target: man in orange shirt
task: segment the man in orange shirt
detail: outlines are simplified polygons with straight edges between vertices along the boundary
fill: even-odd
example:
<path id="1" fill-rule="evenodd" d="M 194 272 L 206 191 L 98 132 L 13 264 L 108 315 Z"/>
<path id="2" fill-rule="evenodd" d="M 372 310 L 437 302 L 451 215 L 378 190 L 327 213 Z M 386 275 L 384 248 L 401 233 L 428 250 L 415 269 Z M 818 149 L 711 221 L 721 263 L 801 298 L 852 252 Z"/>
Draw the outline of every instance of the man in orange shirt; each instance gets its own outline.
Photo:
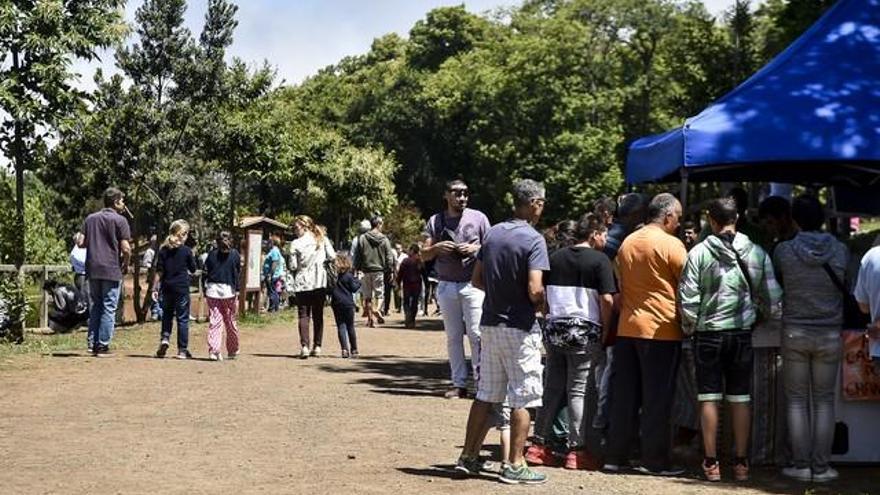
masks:
<path id="1" fill-rule="evenodd" d="M 683 207 L 673 195 L 664 193 L 654 197 L 648 208 L 648 219 L 646 225 L 626 238 L 616 258 L 620 275 L 621 307 L 617 339 L 614 349 L 612 395 L 606 471 L 618 471 L 627 466 L 629 450 L 633 436 L 640 431 L 634 431 L 634 425 L 640 425 L 642 465 L 637 468 L 642 473 L 676 477 L 685 471 L 671 468 L 669 457 L 671 439 L 670 418 L 681 351 L 682 336 L 676 302 L 679 280 L 687 255 L 684 245 L 676 236 Z M 635 421 L 641 407 L 641 421 Z"/>

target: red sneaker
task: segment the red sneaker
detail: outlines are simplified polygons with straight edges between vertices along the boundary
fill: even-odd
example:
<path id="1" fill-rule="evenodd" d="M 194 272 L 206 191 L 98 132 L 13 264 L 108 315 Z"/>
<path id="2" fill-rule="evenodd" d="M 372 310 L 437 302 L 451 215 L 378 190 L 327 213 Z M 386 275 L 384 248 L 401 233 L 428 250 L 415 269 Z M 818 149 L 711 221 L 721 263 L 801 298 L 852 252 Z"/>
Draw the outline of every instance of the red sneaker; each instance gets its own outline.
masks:
<path id="1" fill-rule="evenodd" d="M 564 466 L 565 469 L 576 470 L 598 471 L 601 467 L 600 461 L 587 450 L 572 450 L 566 456 Z"/>
<path id="2" fill-rule="evenodd" d="M 530 465 L 536 465 L 549 466 L 551 467 L 559 465 L 559 459 L 549 447 L 537 444 L 533 444 L 526 450 L 525 457 L 526 462 Z"/>

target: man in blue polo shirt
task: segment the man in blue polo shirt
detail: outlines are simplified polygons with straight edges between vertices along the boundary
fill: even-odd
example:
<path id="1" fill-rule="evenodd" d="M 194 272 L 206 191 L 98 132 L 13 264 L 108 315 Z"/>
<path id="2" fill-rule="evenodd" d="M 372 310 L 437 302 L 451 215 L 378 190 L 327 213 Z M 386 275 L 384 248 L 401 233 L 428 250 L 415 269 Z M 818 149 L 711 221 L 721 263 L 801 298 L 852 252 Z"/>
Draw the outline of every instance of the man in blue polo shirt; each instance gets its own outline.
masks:
<path id="1" fill-rule="evenodd" d="M 543 394 L 541 353 L 542 339 L 535 312 L 542 310 L 544 301 L 543 272 L 550 269 L 545 239 L 532 226 L 539 220 L 545 204 L 544 187 L 533 180 L 525 179 L 513 184 L 514 218 L 493 226 L 486 235 L 477 257 L 472 280 L 474 287 L 485 291 L 481 323 L 481 358 L 477 395 L 469 414 L 465 444 L 455 470 L 468 474 L 478 474 L 483 467 L 478 455 L 488 429 L 489 414 L 493 405 L 507 401 L 511 409 L 510 463 L 502 469 L 500 481 L 511 484 L 539 484 L 546 481 L 546 475 L 531 470 L 524 461 L 523 452 L 530 425 L 530 416 L 527 408 L 541 407 Z"/>

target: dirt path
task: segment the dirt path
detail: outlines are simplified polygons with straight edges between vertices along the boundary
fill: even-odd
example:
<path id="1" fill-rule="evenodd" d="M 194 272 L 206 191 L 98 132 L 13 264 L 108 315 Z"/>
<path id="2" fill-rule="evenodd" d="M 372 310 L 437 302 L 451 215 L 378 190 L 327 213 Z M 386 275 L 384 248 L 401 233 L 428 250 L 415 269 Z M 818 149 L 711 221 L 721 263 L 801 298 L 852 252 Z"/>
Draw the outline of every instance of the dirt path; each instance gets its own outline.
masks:
<path id="1" fill-rule="evenodd" d="M 438 321 L 424 321 L 422 330 L 404 330 L 393 320 L 390 328 L 359 329 L 362 360 L 339 359 L 334 328 L 329 320 L 324 359 L 294 360 L 297 343 L 292 323 L 282 322 L 243 330 L 242 358 L 217 364 L 204 360 L 181 361 L 152 359 L 152 343 L 107 359 L 95 359 L 82 352 L 18 358 L 0 370 L 0 494 L 68 493 L 324 493 L 465 494 L 533 492 L 627 494 L 793 493 L 803 493 L 808 486 L 783 482 L 767 471 L 746 487 L 710 486 L 693 479 L 658 479 L 548 469 L 551 483 L 544 488 L 506 487 L 491 479 L 453 480 L 448 468 L 459 452 L 469 401 L 446 401 L 439 397 L 446 385 L 445 340 Z M 880 493 L 880 474 L 877 469 L 850 469 L 842 471 L 847 483 L 815 489 L 813 493 Z M 205 357 L 204 325 L 196 325 L 191 340 L 196 356 Z M 156 332 L 154 325 L 134 332 Z M 497 443 L 497 434 L 490 433 L 490 444 Z"/>

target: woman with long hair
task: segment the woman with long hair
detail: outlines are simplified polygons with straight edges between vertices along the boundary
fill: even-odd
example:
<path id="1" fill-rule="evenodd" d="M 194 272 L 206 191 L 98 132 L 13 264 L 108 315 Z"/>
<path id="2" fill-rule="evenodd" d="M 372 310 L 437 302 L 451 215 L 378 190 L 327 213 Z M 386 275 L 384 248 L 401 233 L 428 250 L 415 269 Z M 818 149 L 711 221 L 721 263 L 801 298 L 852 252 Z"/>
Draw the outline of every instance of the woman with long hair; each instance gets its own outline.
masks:
<path id="1" fill-rule="evenodd" d="M 297 308 L 301 350 L 300 358 L 305 359 L 311 356 L 315 357 L 320 356 L 323 336 L 323 314 L 327 291 L 328 279 L 326 269 L 328 260 L 333 263 L 337 255 L 326 235 L 324 227 L 316 224 L 313 219 L 305 215 L 299 215 L 294 219 L 293 228 L 296 238 L 291 244 L 291 248 L 289 268 L 293 274 L 293 287 Z M 314 339 L 309 341 L 309 322 L 313 321 Z"/>
<path id="2" fill-rule="evenodd" d="M 153 287 L 153 300 L 159 300 L 159 291 L 161 290 L 163 309 L 160 344 L 155 357 L 164 358 L 169 347 L 173 321 L 176 317 L 178 330 L 177 341 L 178 359 L 187 359 L 192 357 L 188 347 L 190 308 L 190 292 L 191 274 L 198 270 L 192 250 L 186 243 L 190 229 L 188 222 L 180 219 L 172 222 L 168 234 L 159 251 Z"/>
<path id="3" fill-rule="evenodd" d="M 210 359 L 216 361 L 222 360 L 220 349 L 222 340 L 222 327 L 226 327 L 226 343 L 227 355 L 229 359 L 235 359 L 239 352 L 239 333 L 236 318 L 238 296 L 240 284 L 240 257 L 238 251 L 232 247 L 232 235 L 226 231 L 221 231 L 217 238 L 215 247 L 207 254 L 205 262 L 204 290 L 209 310 L 209 325 L 207 337 Z"/>

